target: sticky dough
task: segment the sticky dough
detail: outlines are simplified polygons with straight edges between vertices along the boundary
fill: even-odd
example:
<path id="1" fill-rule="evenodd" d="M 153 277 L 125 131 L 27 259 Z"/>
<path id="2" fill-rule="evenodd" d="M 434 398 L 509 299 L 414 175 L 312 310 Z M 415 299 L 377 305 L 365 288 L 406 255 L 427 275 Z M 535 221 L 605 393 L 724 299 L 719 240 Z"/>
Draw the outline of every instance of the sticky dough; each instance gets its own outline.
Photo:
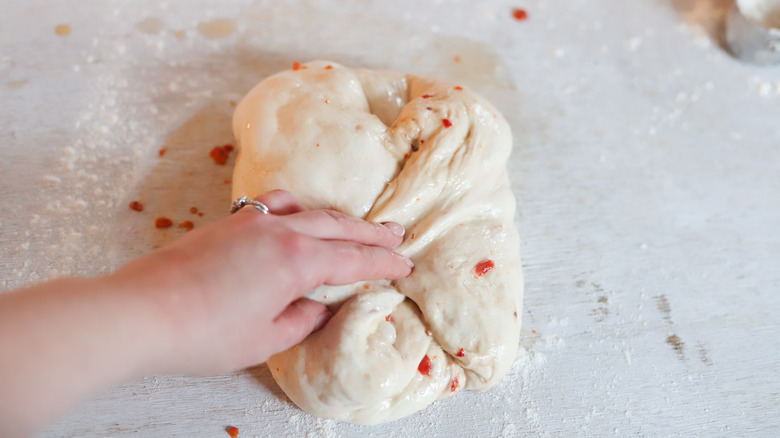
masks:
<path id="1" fill-rule="evenodd" d="M 247 94 L 237 108 L 232 123 L 239 149 L 233 180 L 233 196 L 255 196 L 273 189 L 289 189 L 307 209 L 329 208 L 377 222 L 394 221 L 406 227 L 405 241 L 397 251 L 410 257 L 415 263 L 414 273 L 404 280 L 369 282 L 337 287 L 322 286 L 307 296 L 325 303 L 336 312 L 329 323 L 298 345 L 267 360 L 274 379 L 295 404 L 313 415 L 359 424 L 375 424 L 401 418 L 464 389 L 483 390 L 495 385 L 509 369 L 517 353 L 523 290 L 518 236 L 513 224 L 515 201 L 508 185 L 506 162 L 511 150 L 511 135 L 507 122 L 490 103 L 469 90 L 451 82 L 391 72 L 351 69 L 332 63 L 318 61 L 268 77 Z M 423 363 L 431 360 L 429 376 Z"/>

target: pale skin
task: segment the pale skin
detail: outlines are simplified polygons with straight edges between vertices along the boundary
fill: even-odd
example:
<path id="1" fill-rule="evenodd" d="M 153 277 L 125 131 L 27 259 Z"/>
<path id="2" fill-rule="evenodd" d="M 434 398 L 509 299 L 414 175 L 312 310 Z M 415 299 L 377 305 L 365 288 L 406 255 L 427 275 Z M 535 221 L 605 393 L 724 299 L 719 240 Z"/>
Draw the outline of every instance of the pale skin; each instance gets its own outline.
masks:
<path id="1" fill-rule="evenodd" d="M 316 286 L 348 284 L 363 280 L 406 278 L 411 272 L 411 260 L 392 251 L 402 242 L 403 228 L 396 223 L 375 224 L 329 211 L 304 210 L 288 191 L 273 191 L 256 198 L 268 206 L 272 214 L 265 215 L 247 206 L 231 217 L 191 232 L 169 246 L 134 261 L 114 273 L 96 278 L 63 278 L 21 290 L 0 294 L 0 437 L 29 436 L 64 413 L 69 408 L 108 387 L 149 375 L 172 374 L 199 376 L 219 374 L 262 363 L 273 354 L 291 347 L 325 324 L 331 315 L 323 304 L 301 297 Z"/>

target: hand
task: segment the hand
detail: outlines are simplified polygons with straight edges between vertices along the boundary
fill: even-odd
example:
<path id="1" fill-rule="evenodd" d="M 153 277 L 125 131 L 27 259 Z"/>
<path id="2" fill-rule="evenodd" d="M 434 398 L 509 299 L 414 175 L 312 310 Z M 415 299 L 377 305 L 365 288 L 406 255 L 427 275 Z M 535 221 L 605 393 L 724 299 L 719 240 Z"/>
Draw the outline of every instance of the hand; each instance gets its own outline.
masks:
<path id="1" fill-rule="evenodd" d="M 273 191 L 256 198 L 269 207 L 270 214 L 262 214 L 249 205 L 227 219 L 189 233 L 168 247 L 133 262 L 111 276 L 115 283 L 147 295 L 156 305 L 165 328 L 158 339 L 161 343 L 155 371 L 203 375 L 224 372 L 264 362 L 270 355 L 287 349 L 326 323 L 330 315 L 325 305 L 301 297 L 307 292 L 323 284 L 341 285 L 363 280 L 403 278 L 411 273 L 412 261 L 390 250 L 402 243 L 403 227 L 393 223 L 384 225 L 367 222 L 332 211 L 305 211 L 287 191 Z"/>

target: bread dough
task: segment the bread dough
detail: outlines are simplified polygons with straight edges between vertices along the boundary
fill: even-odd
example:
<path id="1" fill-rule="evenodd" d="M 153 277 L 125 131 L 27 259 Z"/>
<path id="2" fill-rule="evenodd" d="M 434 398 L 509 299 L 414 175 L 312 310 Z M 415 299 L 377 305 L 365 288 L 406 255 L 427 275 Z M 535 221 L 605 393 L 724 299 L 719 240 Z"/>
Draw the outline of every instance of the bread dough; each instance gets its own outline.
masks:
<path id="1" fill-rule="evenodd" d="M 335 313 L 329 324 L 298 345 L 267 360 L 274 379 L 295 404 L 313 415 L 359 424 L 376 424 L 409 415 L 461 390 L 484 390 L 496 384 L 512 365 L 518 347 L 523 288 L 518 235 L 513 224 L 515 201 L 509 188 L 506 163 L 511 150 L 511 134 L 505 119 L 483 98 L 455 83 L 392 72 L 349 69 L 332 62 L 318 61 L 268 77 L 247 94 L 237 108 L 232 122 L 239 149 L 233 180 L 233 197 L 258 195 L 273 189 L 289 189 L 307 209 L 330 208 L 374 222 L 396 221 L 406 228 L 405 242 L 397 249 L 416 263 L 412 275 L 403 280 L 366 282 L 340 287 L 322 286 L 307 295 L 328 305 Z"/>

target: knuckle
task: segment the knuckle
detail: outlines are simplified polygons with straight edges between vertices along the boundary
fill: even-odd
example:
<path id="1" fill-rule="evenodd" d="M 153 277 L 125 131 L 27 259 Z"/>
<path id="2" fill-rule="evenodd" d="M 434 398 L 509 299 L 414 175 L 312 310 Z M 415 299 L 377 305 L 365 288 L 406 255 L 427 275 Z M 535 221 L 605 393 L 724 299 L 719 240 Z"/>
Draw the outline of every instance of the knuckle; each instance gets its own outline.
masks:
<path id="1" fill-rule="evenodd" d="M 281 243 L 286 253 L 296 257 L 309 252 L 310 244 L 309 239 L 305 236 L 297 232 L 290 230 L 286 230 L 281 236 Z"/>

